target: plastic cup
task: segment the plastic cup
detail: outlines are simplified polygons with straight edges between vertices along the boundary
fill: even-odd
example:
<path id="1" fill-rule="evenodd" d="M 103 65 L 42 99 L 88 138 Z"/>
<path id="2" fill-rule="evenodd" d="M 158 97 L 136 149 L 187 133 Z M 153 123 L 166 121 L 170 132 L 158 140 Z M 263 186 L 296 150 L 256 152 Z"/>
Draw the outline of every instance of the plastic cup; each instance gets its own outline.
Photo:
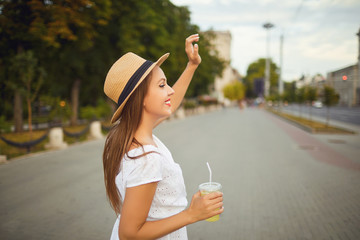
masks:
<path id="1" fill-rule="evenodd" d="M 207 182 L 199 185 L 199 189 L 201 194 L 201 196 L 214 192 L 221 192 L 222 185 L 220 183 L 214 182 Z M 219 220 L 219 215 L 216 215 L 207 219 L 205 220 L 209 222 L 214 222 Z"/>

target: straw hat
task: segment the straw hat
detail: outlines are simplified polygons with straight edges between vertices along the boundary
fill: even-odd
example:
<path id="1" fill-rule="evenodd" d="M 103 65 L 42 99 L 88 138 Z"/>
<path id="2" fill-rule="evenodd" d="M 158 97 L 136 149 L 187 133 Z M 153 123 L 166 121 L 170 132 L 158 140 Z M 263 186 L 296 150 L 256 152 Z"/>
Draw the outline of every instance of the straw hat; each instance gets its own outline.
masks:
<path id="1" fill-rule="evenodd" d="M 152 62 L 144 59 L 137 55 L 133 53 L 129 52 L 124 55 L 113 64 L 108 73 L 104 85 L 104 91 L 106 95 L 116 103 L 119 105 L 112 117 L 111 124 L 118 120 L 124 107 L 130 96 L 134 91 L 151 71 L 156 65 L 159 66 L 166 60 L 170 53 L 167 53 L 160 57 L 156 62 Z"/>

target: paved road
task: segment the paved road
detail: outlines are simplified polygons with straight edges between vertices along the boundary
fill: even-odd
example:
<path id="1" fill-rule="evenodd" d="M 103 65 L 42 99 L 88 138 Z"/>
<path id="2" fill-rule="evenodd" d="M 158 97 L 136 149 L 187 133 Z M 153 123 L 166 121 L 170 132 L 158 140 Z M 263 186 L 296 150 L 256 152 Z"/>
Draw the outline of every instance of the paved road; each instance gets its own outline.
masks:
<path id="1" fill-rule="evenodd" d="M 340 121 L 360 126 L 360 107 L 345 107 L 335 106 L 330 108 L 329 113 L 330 123 L 334 120 Z M 283 108 L 284 111 L 287 111 L 303 117 L 308 118 L 310 115 L 310 110 L 313 117 L 319 117 L 325 119 L 323 120 L 325 123 L 328 112 L 327 114 L 328 108 L 325 106 L 321 108 L 316 108 L 309 106 L 301 106 L 297 104 L 291 104 L 291 105 L 284 107 Z"/>
<path id="2" fill-rule="evenodd" d="M 211 239 L 344 239 L 360 239 L 360 135 L 311 135 L 302 131 L 264 111 L 256 109 L 247 109 L 243 111 L 236 109 L 226 109 L 185 119 L 166 122 L 156 129 L 156 135 L 165 142 L 173 154 L 175 160 L 182 166 L 189 199 L 197 189 L 198 184 L 208 180 L 206 161 L 212 166 L 214 180 L 223 184 L 225 211 L 219 222 L 212 223 L 204 222 L 197 223 L 187 227 L 190 240 Z M 0 166 L 0 239 L 78 239 L 108 239 L 115 217 L 106 201 L 103 183 L 101 157 L 104 140 L 99 140 L 73 146 L 65 150 L 49 152 L 15 160 Z"/>

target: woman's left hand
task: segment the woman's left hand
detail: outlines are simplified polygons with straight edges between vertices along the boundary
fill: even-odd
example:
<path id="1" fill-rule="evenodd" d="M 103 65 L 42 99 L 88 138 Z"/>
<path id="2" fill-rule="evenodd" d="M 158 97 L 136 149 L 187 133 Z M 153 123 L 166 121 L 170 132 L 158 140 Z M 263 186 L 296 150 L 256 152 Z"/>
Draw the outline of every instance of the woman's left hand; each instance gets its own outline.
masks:
<path id="1" fill-rule="evenodd" d="M 185 42 L 185 51 L 188 57 L 189 61 L 190 64 L 198 66 L 201 62 L 201 58 L 198 51 L 199 49 L 198 44 L 194 43 L 196 44 L 193 45 L 194 42 L 198 42 L 199 40 L 199 34 L 195 34 L 188 37 Z"/>

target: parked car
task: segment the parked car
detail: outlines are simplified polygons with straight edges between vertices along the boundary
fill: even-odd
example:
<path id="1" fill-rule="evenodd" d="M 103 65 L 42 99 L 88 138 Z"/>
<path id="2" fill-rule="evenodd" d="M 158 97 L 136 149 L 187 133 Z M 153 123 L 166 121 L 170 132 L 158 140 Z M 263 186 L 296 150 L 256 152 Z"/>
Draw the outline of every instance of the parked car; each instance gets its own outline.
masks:
<path id="1" fill-rule="evenodd" d="M 318 108 L 322 108 L 323 106 L 322 102 L 320 101 L 314 101 L 312 105 L 313 107 Z"/>

